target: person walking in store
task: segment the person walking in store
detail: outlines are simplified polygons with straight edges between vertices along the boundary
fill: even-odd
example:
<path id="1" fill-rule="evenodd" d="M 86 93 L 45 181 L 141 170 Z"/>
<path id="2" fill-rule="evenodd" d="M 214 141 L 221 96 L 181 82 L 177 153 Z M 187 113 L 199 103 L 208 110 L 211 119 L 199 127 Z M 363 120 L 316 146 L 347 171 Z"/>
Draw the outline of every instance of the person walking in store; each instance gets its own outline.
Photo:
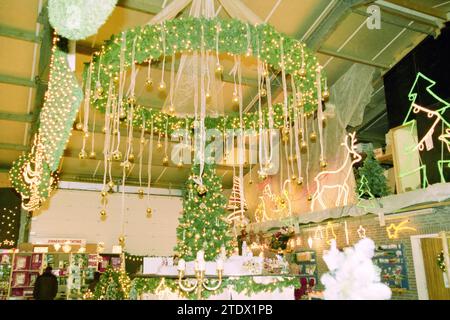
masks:
<path id="1" fill-rule="evenodd" d="M 35 283 L 33 292 L 33 296 L 35 300 L 52 300 L 56 297 L 58 289 L 58 284 L 56 276 L 52 272 L 52 267 L 48 266 L 45 270 L 43 274 L 38 276 Z"/>

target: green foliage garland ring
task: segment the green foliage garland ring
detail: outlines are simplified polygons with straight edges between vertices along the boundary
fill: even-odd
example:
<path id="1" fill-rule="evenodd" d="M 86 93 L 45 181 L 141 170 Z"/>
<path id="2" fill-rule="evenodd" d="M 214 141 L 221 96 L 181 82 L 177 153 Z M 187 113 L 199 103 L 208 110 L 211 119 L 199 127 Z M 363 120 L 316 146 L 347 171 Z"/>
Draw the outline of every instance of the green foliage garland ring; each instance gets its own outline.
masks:
<path id="1" fill-rule="evenodd" d="M 218 52 L 242 55 L 250 53 L 269 65 L 273 68 L 279 70 L 284 66 L 286 74 L 293 76 L 295 83 L 302 95 L 304 110 L 309 113 L 317 108 L 317 96 L 316 77 L 318 64 L 317 59 L 311 51 L 302 43 L 278 32 L 271 25 L 265 24 L 253 26 L 238 20 L 232 20 L 196 18 L 189 18 L 171 19 L 160 24 L 137 27 L 114 36 L 103 45 L 101 51 L 94 54 L 91 69 L 94 78 L 92 82 L 92 92 L 96 92 L 97 84 L 102 86 L 104 93 L 108 91 L 109 86 L 119 74 L 122 37 L 124 36 L 126 43 L 124 55 L 124 68 L 131 67 L 132 59 L 133 43 L 136 38 L 135 55 L 134 63 L 142 63 L 149 60 L 154 60 L 164 55 L 167 56 L 182 52 L 190 52 L 199 50 L 204 42 L 205 49 L 212 52 L 216 52 L 216 42 L 218 33 Z M 94 102 L 95 107 L 104 112 L 108 96 L 105 94 Z M 306 71 L 306 75 L 300 74 L 302 69 Z M 282 57 L 281 43 L 283 48 L 283 55 Z M 85 68 L 85 77 L 88 72 Z"/>

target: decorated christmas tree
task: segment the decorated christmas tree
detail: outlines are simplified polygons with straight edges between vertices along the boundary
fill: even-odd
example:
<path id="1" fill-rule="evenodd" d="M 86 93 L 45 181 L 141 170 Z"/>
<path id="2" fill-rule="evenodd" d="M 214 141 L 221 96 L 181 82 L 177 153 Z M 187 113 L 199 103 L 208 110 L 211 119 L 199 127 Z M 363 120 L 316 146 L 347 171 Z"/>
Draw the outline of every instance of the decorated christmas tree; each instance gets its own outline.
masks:
<path id="1" fill-rule="evenodd" d="M 369 198 L 386 196 L 390 193 L 389 188 L 387 184 L 387 179 L 384 174 L 384 169 L 378 162 L 375 158 L 372 150 L 368 150 L 366 159 L 365 159 L 362 167 L 358 169 L 359 178 L 357 186 L 361 198 Z M 360 194 L 362 189 L 369 190 L 369 194 Z"/>
<path id="2" fill-rule="evenodd" d="M 213 165 L 205 164 L 201 182 L 198 176 L 200 169 L 198 165 L 192 167 L 191 174 L 186 183 L 186 188 L 184 192 L 183 207 L 183 213 L 179 220 L 179 225 L 177 229 L 177 243 L 175 250 L 179 256 L 187 261 L 191 261 L 195 260 L 197 252 L 204 249 L 205 255 L 205 260 L 213 261 L 221 251 L 222 245 L 229 254 L 232 251 L 230 231 L 230 226 L 226 219 L 227 213 L 225 209 L 226 203 L 226 199 L 222 191 L 222 185 Z"/>
<path id="3" fill-rule="evenodd" d="M 106 270 L 100 278 L 99 282 L 96 286 L 93 298 L 97 300 L 124 300 L 128 299 L 131 285 L 130 279 L 125 271 L 126 270 L 118 270 L 114 269 L 109 265 Z"/>

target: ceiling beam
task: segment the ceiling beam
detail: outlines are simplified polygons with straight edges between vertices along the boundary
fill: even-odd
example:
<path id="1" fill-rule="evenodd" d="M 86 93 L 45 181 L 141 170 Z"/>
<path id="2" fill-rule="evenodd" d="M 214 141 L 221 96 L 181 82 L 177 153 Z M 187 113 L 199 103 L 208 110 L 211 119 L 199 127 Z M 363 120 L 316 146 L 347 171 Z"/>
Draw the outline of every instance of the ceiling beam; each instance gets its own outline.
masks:
<path id="1" fill-rule="evenodd" d="M 0 36 L 26 41 L 34 42 L 36 43 L 40 43 L 41 39 L 42 38 L 38 36 L 32 31 L 25 30 L 5 25 L 0 25 Z"/>
<path id="2" fill-rule="evenodd" d="M 0 149 L 5 150 L 10 150 L 23 151 L 27 151 L 28 149 L 28 147 L 24 145 L 16 144 L 4 143 L 0 143 Z"/>
<path id="3" fill-rule="evenodd" d="M 141 12 L 146 13 L 151 15 L 155 15 L 161 11 L 162 7 L 163 1 L 159 0 L 119 0 L 117 4 L 117 6 L 132 10 Z"/>
<path id="4" fill-rule="evenodd" d="M 391 19 L 393 18 L 388 19 L 387 20 L 386 15 L 381 15 L 381 21 L 385 23 L 409 30 L 420 33 L 428 35 L 435 37 L 437 36 L 437 31 L 433 32 L 428 30 L 426 30 L 409 25 L 399 22 L 396 21 L 399 19 Z M 353 9 L 352 12 L 361 16 L 367 17 L 371 17 L 371 15 L 365 11 L 357 9 Z"/>
<path id="5" fill-rule="evenodd" d="M 36 81 L 30 80 L 30 79 L 13 76 L 10 75 L 0 74 L 0 83 L 12 84 L 13 85 L 29 87 L 34 88 L 36 87 Z"/>
<path id="6" fill-rule="evenodd" d="M 50 25 L 48 15 L 47 1 L 45 1 L 37 20 L 38 23 L 42 25 L 42 30 L 41 35 L 42 39 L 40 49 L 36 80 L 39 79 L 34 101 L 33 117 L 30 128 L 26 131 L 28 144 L 31 145 L 34 134 L 38 131 L 40 113 L 42 109 L 45 99 L 45 93 L 47 89 L 47 86 L 42 85 L 42 79 L 48 79 L 50 71 L 50 63 L 52 52 L 52 39 L 53 30 Z"/>
<path id="7" fill-rule="evenodd" d="M 406 0 L 389 0 L 390 3 L 400 6 L 407 9 L 411 10 L 430 16 L 446 21 L 448 19 L 447 14 L 443 12 L 429 6 L 425 5 L 419 3 Z"/>
<path id="8" fill-rule="evenodd" d="M 337 58 L 349 61 L 367 65 L 379 68 L 386 70 L 390 70 L 390 66 L 388 65 L 377 63 L 372 61 L 368 61 L 362 58 L 357 57 L 327 49 L 323 48 L 317 50 L 318 53 Z"/>
<path id="9" fill-rule="evenodd" d="M 19 122 L 32 122 L 33 118 L 33 114 L 20 114 L 16 113 L 0 112 L 0 120 L 12 121 Z"/>
<path id="10" fill-rule="evenodd" d="M 330 11 L 328 15 L 318 26 L 315 31 L 310 34 L 304 41 L 311 50 L 317 51 L 321 46 L 331 35 L 336 29 L 341 21 L 351 12 L 351 8 L 355 6 L 359 6 L 367 1 L 361 0 L 339 0 L 336 4 Z"/>

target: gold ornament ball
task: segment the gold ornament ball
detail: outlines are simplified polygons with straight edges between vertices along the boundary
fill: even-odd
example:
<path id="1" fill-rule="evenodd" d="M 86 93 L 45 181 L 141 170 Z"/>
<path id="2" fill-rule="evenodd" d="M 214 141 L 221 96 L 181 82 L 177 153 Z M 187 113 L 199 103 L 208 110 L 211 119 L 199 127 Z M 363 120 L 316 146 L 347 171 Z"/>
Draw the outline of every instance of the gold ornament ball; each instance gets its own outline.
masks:
<path id="1" fill-rule="evenodd" d="M 295 181 L 297 179 L 296 175 L 292 175 L 291 178 L 291 180 Z"/>
<path id="2" fill-rule="evenodd" d="M 211 95 L 208 91 L 205 95 L 206 102 L 210 102 L 211 100 Z"/>
<path id="3" fill-rule="evenodd" d="M 182 168 L 183 166 L 183 162 L 179 161 L 177 165 L 178 168 Z"/>
<path id="4" fill-rule="evenodd" d="M 95 151 L 91 151 L 89 155 L 90 160 L 91 159 L 95 159 L 96 157 L 96 152 Z"/>
<path id="5" fill-rule="evenodd" d="M 203 195 L 207 192 L 207 188 L 203 185 L 199 185 L 197 188 L 197 191 L 199 195 Z"/>
<path id="6" fill-rule="evenodd" d="M 152 88 L 153 84 L 153 80 L 151 78 L 147 78 L 145 84 L 145 85 L 147 89 L 148 90 Z"/>
<path id="7" fill-rule="evenodd" d="M 138 197 L 141 199 L 143 199 L 144 195 L 144 190 L 143 189 L 139 189 L 138 192 Z"/>
<path id="8" fill-rule="evenodd" d="M 113 181 L 109 181 L 108 183 L 108 187 L 111 189 L 114 188 L 115 185 Z"/>
<path id="9" fill-rule="evenodd" d="M 165 93 L 166 91 L 166 83 L 162 81 L 159 83 L 158 90 L 161 93 Z"/>
<path id="10" fill-rule="evenodd" d="M 96 89 L 96 93 L 98 97 L 102 96 L 102 95 L 104 91 L 102 87 L 101 86 L 97 86 Z"/>
<path id="11" fill-rule="evenodd" d="M 157 149 L 160 149 L 158 150 L 162 149 L 163 146 L 161 142 L 158 142 L 157 145 Z"/>
<path id="12" fill-rule="evenodd" d="M 311 132 L 310 137 L 310 141 L 314 143 L 317 141 L 317 134 L 315 132 Z"/>
<path id="13" fill-rule="evenodd" d="M 119 243 L 119 245 L 123 246 L 125 243 L 125 237 L 124 236 L 120 236 L 118 239 Z"/>
<path id="14" fill-rule="evenodd" d="M 303 179 L 299 179 L 301 178 L 297 179 L 297 185 L 300 186 L 303 184 Z"/>
<path id="15" fill-rule="evenodd" d="M 173 114 L 175 111 L 175 109 L 173 105 L 170 105 L 168 109 L 169 113 L 169 114 Z"/>
<path id="16" fill-rule="evenodd" d="M 239 98 L 237 94 L 233 94 L 232 103 L 234 106 L 240 105 L 239 104 Z"/>
<path id="17" fill-rule="evenodd" d="M 147 208 L 146 211 L 146 215 L 148 218 L 152 217 L 152 208 Z"/>
<path id="18" fill-rule="evenodd" d="M 117 74 L 115 77 L 114 75 L 113 82 L 116 84 L 118 84 L 119 80 L 119 76 Z"/>
<path id="19" fill-rule="evenodd" d="M 266 97 L 267 96 L 267 92 L 266 89 L 262 88 L 260 91 L 260 96 L 262 97 Z"/>
<path id="20" fill-rule="evenodd" d="M 162 162 L 163 160 L 163 165 L 166 166 L 168 166 L 169 162 L 169 159 L 167 155 L 165 157 L 164 155 Z"/>
<path id="21" fill-rule="evenodd" d="M 136 99 L 134 95 L 130 95 L 132 96 L 129 96 L 127 101 L 128 101 L 129 104 L 135 105 L 136 103 Z"/>
<path id="22" fill-rule="evenodd" d="M 100 214 L 101 218 L 105 218 L 107 214 L 105 210 L 103 208 L 100 212 Z"/>
<path id="23" fill-rule="evenodd" d="M 87 154 L 86 151 L 82 150 L 83 151 L 80 151 L 79 155 L 79 159 L 80 159 L 82 160 L 87 158 Z"/>
<path id="24" fill-rule="evenodd" d="M 75 127 L 77 128 L 75 129 L 81 131 L 83 128 L 83 124 L 79 122 L 77 122 Z"/>
<path id="25" fill-rule="evenodd" d="M 107 192 L 106 191 L 102 191 L 101 193 L 101 197 L 105 198 L 106 196 L 107 198 Z"/>
<path id="26" fill-rule="evenodd" d="M 305 68 L 303 67 L 299 70 L 299 74 L 301 77 L 305 77 L 307 74 L 307 72 Z"/>
<path id="27" fill-rule="evenodd" d="M 253 184 L 253 180 L 249 180 L 249 182 L 248 182 L 250 185 Z"/>
<path id="28" fill-rule="evenodd" d="M 308 195 L 307 199 L 308 201 L 312 201 L 312 196 L 310 195 Z"/>
<path id="29" fill-rule="evenodd" d="M 135 158 L 134 154 L 132 153 L 130 153 L 128 157 L 128 159 L 130 162 L 134 162 Z"/>
<path id="30" fill-rule="evenodd" d="M 322 93 L 322 97 L 324 101 L 328 101 L 330 96 L 330 91 L 329 93 L 328 89 L 324 89 L 326 90 Z"/>
<path id="31" fill-rule="evenodd" d="M 145 138 L 141 138 L 140 141 L 141 144 L 145 144 L 146 141 Z"/>
<path id="32" fill-rule="evenodd" d="M 102 132 L 105 133 L 106 133 L 107 129 L 105 126 L 103 127 L 102 128 Z"/>
<path id="33" fill-rule="evenodd" d="M 327 167 L 327 162 L 325 160 L 321 160 L 323 161 L 320 161 L 320 166 L 323 170 L 324 169 Z"/>
<path id="34" fill-rule="evenodd" d="M 186 235 L 189 239 L 190 238 L 192 237 L 192 233 L 191 232 L 187 232 Z"/>
<path id="35" fill-rule="evenodd" d="M 223 66 L 221 64 L 217 63 L 216 66 L 215 71 L 216 75 L 220 76 L 221 74 L 222 76 L 223 70 Z"/>
<path id="36" fill-rule="evenodd" d="M 122 159 L 122 153 L 119 151 L 115 152 L 113 154 L 113 160 L 114 160 L 118 161 Z"/>
<path id="37" fill-rule="evenodd" d="M 199 240 L 200 238 L 200 234 L 195 234 L 195 240 Z"/>
<path id="38" fill-rule="evenodd" d="M 308 144 L 307 145 L 306 141 L 302 141 L 301 144 L 301 153 L 305 153 L 307 152 Z"/>
<path id="39" fill-rule="evenodd" d="M 120 120 L 124 120 L 127 116 L 127 113 L 123 110 L 121 110 L 119 114 L 119 118 Z"/>

